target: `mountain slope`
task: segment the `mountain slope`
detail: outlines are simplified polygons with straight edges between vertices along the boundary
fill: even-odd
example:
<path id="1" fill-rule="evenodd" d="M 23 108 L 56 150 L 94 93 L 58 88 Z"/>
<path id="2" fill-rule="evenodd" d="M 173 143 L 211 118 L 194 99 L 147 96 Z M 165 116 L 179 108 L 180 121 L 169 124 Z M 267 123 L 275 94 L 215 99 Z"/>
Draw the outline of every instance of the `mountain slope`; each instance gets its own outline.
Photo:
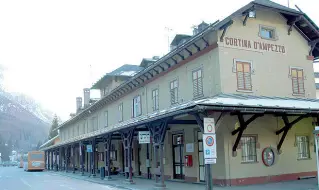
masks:
<path id="1" fill-rule="evenodd" d="M 32 99 L 25 97 L 21 94 L 17 95 L 1 91 L 0 94 L 0 134 L 4 140 L 9 141 L 15 142 L 16 146 L 18 146 L 14 148 L 18 149 L 29 150 L 39 142 L 37 141 L 44 141 L 47 137 L 50 124 L 50 119 L 49 112 L 41 112 L 41 108 Z"/>

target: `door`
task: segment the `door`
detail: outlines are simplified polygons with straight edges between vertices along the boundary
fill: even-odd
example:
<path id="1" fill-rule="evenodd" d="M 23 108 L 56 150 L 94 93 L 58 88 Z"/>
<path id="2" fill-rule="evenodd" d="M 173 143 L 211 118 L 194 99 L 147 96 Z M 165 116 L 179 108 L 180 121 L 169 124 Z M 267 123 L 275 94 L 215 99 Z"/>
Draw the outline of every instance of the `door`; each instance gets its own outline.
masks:
<path id="1" fill-rule="evenodd" d="M 202 132 L 198 131 L 197 133 L 198 145 L 198 155 L 199 161 L 198 159 L 199 169 L 199 177 L 200 181 L 204 182 L 205 180 L 205 165 L 204 160 L 203 147 Z"/>
<path id="2" fill-rule="evenodd" d="M 174 134 L 172 135 L 173 147 L 173 172 L 174 179 L 184 179 L 184 162 L 183 164 L 184 158 L 183 152 L 184 150 L 184 142 L 183 133 L 179 133 L 181 134 Z"/>

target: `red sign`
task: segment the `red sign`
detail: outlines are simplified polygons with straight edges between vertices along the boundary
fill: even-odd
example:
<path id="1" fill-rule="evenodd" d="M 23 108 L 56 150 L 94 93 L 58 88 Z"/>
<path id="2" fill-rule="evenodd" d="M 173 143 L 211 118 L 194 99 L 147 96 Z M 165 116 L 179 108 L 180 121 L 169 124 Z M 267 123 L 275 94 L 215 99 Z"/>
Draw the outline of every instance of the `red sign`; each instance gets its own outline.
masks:
<path id="1" fill-rule="evenodd" d="M 206 140 L 205 140 L 207 145 L 209 146 L 213 146 L 214 144 L 214 138 L 211 136 L 207 136 Z"/>

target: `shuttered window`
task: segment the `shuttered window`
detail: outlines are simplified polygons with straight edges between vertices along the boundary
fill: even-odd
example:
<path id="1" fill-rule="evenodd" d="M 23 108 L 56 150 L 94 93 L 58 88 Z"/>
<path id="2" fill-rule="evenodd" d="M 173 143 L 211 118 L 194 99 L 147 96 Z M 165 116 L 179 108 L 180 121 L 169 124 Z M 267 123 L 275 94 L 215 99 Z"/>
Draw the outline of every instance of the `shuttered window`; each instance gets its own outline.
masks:
<path id="1" fill-rule="evenodd" d="M 297 68 L 291 68 L 291 73 L 292 85 L 292 89 L 294 94 L 303 94 L 305 93 L 304 84 L 304 76 L 303 69 Z"/>
<path id="2" fill-rule="evenodd" d="M 171 82 L 170 83 L 170 89 L 171 99 L 171 103 L 172 105 L 178 103 L 178 82 L 179 81 L 175 80 Z"/>
<path id="3" fill-rule="evenodd" d="M 158 89 L 154 89 L 152 92 L 152 99 L 153 107 L 153 111 L 155 111 L 159 110 L 159 91 Z"/>
<path id="4" fill-rule="evenodd" d="M 203 90 L 202 73 L 202 69 L 197 69 L 199 70 L 193 71 L 192 75 L 193 85 L 193 94 L 194 98 L 199 97 L 203 95 Z"/>
<path id="5" fill-rule="evenodd" d="M 247 62 L 245 62 L 237 61 L 236 64 L 237 82 L 237 89 L 240 90 L 245 90 L 250 91 L 252 90 L 251 73 L 251 63 Z"/>
<path id="6" fill-rule="evenodd" d="M 309 144 L 309 140 L 308 136 L 297 136 L 296 138 L 298 150 L 298 159 L 306 159 L 310 158 Z"/>
<path id="7" fill-rule="evenodd" d="M 138 97 L 133 98 L 133 111 L 132 109 L 133 113 L 133 117 L 137 117 L 141 115 L 142 110 L 141 109 L 141 96 L 136 96 Z"/>
<path id="8" fill-rule="evenodd" d="M 109 126 L 108 125 L 108 111 L 105 111 L 104 114 L 104 123 L 105 121 L 104 126 L 105 127 Z"/>
<path id="9" fill-rule="evenodd" d="M 123 103 L 121 103 L 118 107 L 119 118 L 119 122 L 123 121 Z"/>

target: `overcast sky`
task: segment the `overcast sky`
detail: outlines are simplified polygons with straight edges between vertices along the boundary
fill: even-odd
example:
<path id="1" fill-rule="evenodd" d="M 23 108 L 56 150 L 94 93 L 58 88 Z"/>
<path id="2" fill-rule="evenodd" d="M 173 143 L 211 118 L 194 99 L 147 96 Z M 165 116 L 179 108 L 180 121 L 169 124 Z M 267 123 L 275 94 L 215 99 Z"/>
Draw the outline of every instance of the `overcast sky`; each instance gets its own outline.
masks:
<path id="1" fill-rule="evenodd" d="M 45 107 L 56 113 L 64 120 L 68 119 L 70 113 L 75 111 L 75 97 L 83 94 L 83 88 L 88 87 L 106 73 L 111 71 L 124 64 L 139 64 L 143 57 L 151 57 L 155 55 L 163 56 L 168 50 L 168 36 L 172 37 L 177 33 L 192 33 L 192 25 L 197 25 L 203 21 L 210 23 L 227 16 L 242 6 L 250 2 L 249 0 L 198 0 L 194 1 L 186 0 L 118 0 L 114 1 L 102 0 L 87 1 L 79 0 L 56 0 L 52 1 L 44 0 L 0 0 L 0 64 L 6 67 L 4 84 L 7 90 L 24 93 L 33 97 Z M 290 0 L 291 8 L 296 4 L 318 24 L 319 20 L 319 0 Z M 288 0 L 275 0 L 280 3 L 288 6 Z M 166 27 L 172 29 L 168 34 Z"/>

